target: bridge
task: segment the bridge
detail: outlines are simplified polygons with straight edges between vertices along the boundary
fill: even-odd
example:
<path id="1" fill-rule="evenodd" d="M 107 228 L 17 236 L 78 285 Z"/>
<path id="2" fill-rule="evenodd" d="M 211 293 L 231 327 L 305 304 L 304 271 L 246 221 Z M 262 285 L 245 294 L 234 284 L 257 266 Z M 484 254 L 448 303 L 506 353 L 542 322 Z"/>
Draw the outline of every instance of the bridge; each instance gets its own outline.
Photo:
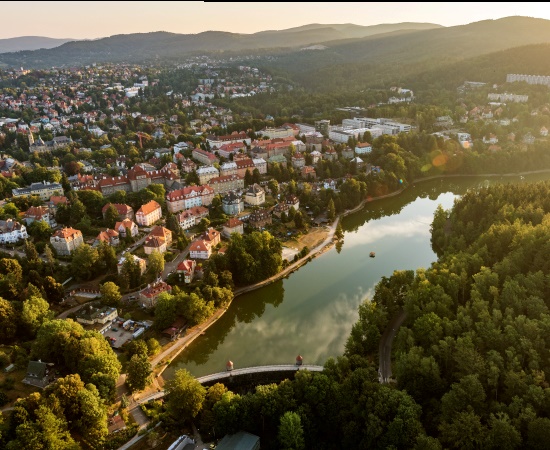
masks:
<path id="1" fill-rule="evenodd" d="M 248 375 L 265 374 L 278 374 L 283 375 L 286 373 L 293 373 L 293 372 L 306 370 L 312 372 L 323 372 L 323 366 L 313 365 L 302 365 L 288 364 L 286 365 L 277 365 L 259 366 L 230 370 L 218 373 L 212 374 L 197 378 L 198 382 L 204 385 L 208 385 L 220 382 L 233 380 L 236 378 Z M 165 397 L 165 391 L 163 390 L 156 393 L 149 395 L 138 400 L 138 404 L 141 404 L 161 398 Z"/>

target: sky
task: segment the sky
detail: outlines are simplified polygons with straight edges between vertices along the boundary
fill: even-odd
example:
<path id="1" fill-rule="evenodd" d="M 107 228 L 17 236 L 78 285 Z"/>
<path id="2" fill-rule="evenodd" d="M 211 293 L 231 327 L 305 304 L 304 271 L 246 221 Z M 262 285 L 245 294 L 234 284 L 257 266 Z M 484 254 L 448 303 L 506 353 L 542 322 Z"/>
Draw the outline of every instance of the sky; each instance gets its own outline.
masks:
<path id="1" fill-rule="evenodd" d="M 400 3 L 360 2 L 304 3 L 300 2 L 266 3 L 171 2 L 165 1 L 146 2 L 92 1 L 51 2 L 19 1 L 15 2 L 3 2 L 1 7 L 3 19 L 0 28 L 0 39 L 22 36 L 42 36 L 58 38 L 92 39 L 120 34 L 159 31 L 190 34 L 211 30 L 250 34 L 258 31 L 285 29 L 312 23 L 334 24 L 351 23 L 362 25 L 374 25 L 383 23 L 422 22 L 436 23 L 445 26 L 461 25 L 477 21 L 517 15 L 550 19 L 550 4 L 532 2 L 466 3 L 434 2 Z"/>

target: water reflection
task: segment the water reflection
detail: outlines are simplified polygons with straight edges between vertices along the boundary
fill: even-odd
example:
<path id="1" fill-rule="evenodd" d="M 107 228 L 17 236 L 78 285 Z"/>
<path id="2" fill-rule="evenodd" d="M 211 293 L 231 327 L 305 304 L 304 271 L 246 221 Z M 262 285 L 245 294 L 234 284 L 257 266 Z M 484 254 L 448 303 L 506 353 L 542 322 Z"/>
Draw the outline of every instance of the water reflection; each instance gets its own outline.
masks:
<path id="1" fill-rule="evenodd" d="M 445 208 L 451 208 L 455 199 L 470 189 L 476 190 L 486 184 L 483 178 L 452 179 L 448 180 L 434 180 L 411 187 L 399 196 L 368 203 L 364 209 L 345 218 L 342 224 L 345 234 L 343 243 L 307 264 L 288 277 L 264 288 L 237 297 L 223 317 L 211 327 L 177 358 L 164 374 L 168 379 L 177 368 L 184 367 L 197 376 L 224 370 L 225 362 L 230 359 L 239 367 L 268 364 L 293 363 L 297 354 L 303 355 L 305 363 L 323 364 L 329 356 L 338 356 L 343 352 L 351 327 L 357 319 L 357 307 L 367 297 L 371 297 L 375 286 L 382 276 L 390 276 L 393 271 L 427 267 L 437 258 L 431 249 L 429 229 L 435 209 L 439 203 Z M 550 178 L 550 174 L 526 177 L 526 182 Z M 488 179 L 489 183 L 518 181 L 518 178 Z M 376 251 L 376 258 L 369 258 L 370 251 Z"/>

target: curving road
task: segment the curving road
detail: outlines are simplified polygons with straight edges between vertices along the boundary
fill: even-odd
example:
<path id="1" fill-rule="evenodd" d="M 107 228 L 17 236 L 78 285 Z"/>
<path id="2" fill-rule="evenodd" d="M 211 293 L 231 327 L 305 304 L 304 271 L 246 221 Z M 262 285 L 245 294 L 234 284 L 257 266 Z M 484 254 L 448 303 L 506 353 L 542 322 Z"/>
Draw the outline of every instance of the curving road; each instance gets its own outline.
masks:
<path id="1" fill-rule="evenodd" d="M 399 328 L 403 323 L 407 317 L 405 311 L 401 311 L 398 315 L 393 318 L 388 324 L 380 340 L 379 349 L 379 382 L 383 384 L 389 383 L 392 377 L 391 360 L 391 354 L 392 344 Z"/>

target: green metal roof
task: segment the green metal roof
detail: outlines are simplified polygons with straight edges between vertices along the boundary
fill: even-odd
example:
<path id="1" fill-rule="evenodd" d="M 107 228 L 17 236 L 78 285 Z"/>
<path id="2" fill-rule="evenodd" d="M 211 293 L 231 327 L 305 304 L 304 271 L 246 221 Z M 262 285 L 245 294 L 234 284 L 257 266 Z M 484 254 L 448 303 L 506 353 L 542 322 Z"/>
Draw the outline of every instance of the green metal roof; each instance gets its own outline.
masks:
<path id="1" fill-rule="evenodd" d="M 232 435 L 227 435 L 220 441 L 216 447 L 216 450 L 258 450 L 260 447 L 260 439 L 258 436 L 242 431 Z"/>

